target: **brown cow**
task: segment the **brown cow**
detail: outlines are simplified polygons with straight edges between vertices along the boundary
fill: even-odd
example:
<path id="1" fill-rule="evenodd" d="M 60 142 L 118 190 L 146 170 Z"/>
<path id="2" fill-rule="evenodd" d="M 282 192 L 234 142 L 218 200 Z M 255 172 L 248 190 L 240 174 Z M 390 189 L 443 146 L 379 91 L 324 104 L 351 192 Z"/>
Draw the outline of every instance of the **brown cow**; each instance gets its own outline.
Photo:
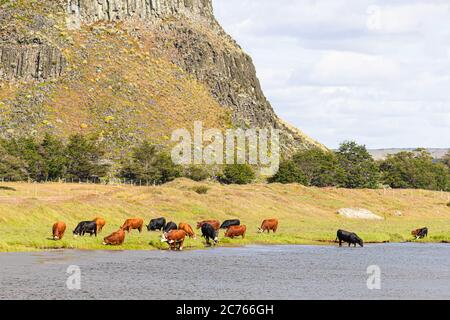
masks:
<path id="1" fill-rule="evenodd" d="M 187 233 L 183 230 L 173 230 L 168 233 L 164 233 L 161 239 L 161 242 L 166 242 L 170 245 L 170 250 L 177 250 L 177 249 L 182 252 L 184 243 Z"/>
<path id="2" fill-rule="evenodd" d="M 57 222 L 53 225 L 52 232 L 54 241 L 55 240 L 61 240 L 64 236 L 66 229 L 67 228 L 65 223 L 60 221 L 61 222 Z"/>
<path id="3" fill-rule="evenodd" d="M 189 224 L 185 223 L 179 223 L 178 228 L 178 230 L 182 230 L 186 232 L 186 234 L 190 237 L 188 238 L 193 238 L 195 241 L 197 237 L 192 228 Z"/>
<path id="4" fill-rule="evenodd" d="M 245 225 L 241 225 L 243 226 L 232 226 L 228 228 L 224 236 L 232 239 L 235 237 L 243 236 L 242 237 L 242 239 L 245 239 L 245 236 L 247 228 Z"/>
<path id="5" fill-rule="evenodd" d="M 264 220 L 258 232 L 260 233 L 264 233 L 266 230 L 269 234 L 271 230 L 272 231 L 275 233 L 277 232 L 278 226 L 279 223 L 277 219 L 266 219 L 268 220 Z"/>
<path id="6" fill-rule="evenodd" d="M 97 233 L 100 233 L 105 225 L 106 225 L 106 221 L 102 218 L 96 217 L 98 218 L 96 218 L 92 221 L 95 222 L 97 226 Z"/>
<path id="7" fill-rule="evenodd" d="M 123 244 L 125 239 L 125 232 L 123 229 L 119 229 L 118 231 L 113 233 L 107 237 L 104 238 L 104 240 L 103 244 L 106 245 L 118 246 Z"/>
<path id="8" fill-rule="evenodd" d="M 139 218 L 133 218 L 135 219 L 130 219 L 126 220 L 121 229 L 128 232 L 129 233 L 133 230 L 137 229 L 141 234 L 144 223 L 144 220 Z"/>
<path id="9" fill-rule="evenodd" d="M 209 224 L 213 227 L 215 231 L 219 231 L 220 229 L 220 225 L 221 225 L 219 221 L 217 220 L 205 220 L 207 221 L 198 222 L 197 225 L 197 229 L 199 229 L 203 227 L 203 225 L 208 224 Z"/>

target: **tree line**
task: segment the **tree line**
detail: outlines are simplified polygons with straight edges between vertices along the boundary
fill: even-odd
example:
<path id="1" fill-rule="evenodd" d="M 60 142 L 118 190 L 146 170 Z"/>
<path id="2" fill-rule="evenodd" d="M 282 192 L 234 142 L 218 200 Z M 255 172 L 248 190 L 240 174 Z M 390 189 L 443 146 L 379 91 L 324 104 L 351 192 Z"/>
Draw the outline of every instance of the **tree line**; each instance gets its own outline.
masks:
<path id="1" fill-rule="evenodd" d="M 327 151 L 319 149 L 305 150 L 296 154 L 291 158 L 283 161 L 277 174 L 268 180 L 272 183 L 298 183 L 307 186 L 323 187 L 366 188 L 371 189 L 385 187 L 450 191 L 450 151 L 441 161 L 435 161 L 429 152 L 423 149 L 418 149 L 413 152 L 402 152 L 388 156 L 383 160 L 375 161 L 365 147 L 354 142 L 343 142 L 337 151 Z"/>
<path id="2" fill-rule="evenodd" d="M 42 139 L 28 138 L 0 139 L 0 179 L 11 181 L 33 181 L 40 182 L 61 180 L 76 181 L 107 182 L 112 179 L 119 178 L 139 184 L 163 184 L 180 177 L 186 177 L 195 181 L 214 180 L 226 184 L 246 184 L 254 182 L 257 178 L 254 168 L 248 165 L 228 165 L 221 167 L 192 166 L 184 167 L 173 164 L 169 152 L 161 147 L 145 142 L 133 148 L 129 156 L 114 162 L 107 157 L 106 146 L 96 138 L 78 134 L 71 135 L 66 142 L 50 134 L 46 134 Z M 386 186 L 393 188 L 408 188 L 450 191 L 450 152 L 441 161 L 435 161 L 426 150 L 419 149 L 414 152 L 403 152 L 388 156 L 385 160 L 375 161 L 364 146 L 353 142 L 343 142 L 337 151 L 314 149 L 300 151 L 289 158 L 281 161 L 278 173 L 268 179 L 268 183 L 298 183 L 306 186 L 356 188 L 379 188 Z"/>

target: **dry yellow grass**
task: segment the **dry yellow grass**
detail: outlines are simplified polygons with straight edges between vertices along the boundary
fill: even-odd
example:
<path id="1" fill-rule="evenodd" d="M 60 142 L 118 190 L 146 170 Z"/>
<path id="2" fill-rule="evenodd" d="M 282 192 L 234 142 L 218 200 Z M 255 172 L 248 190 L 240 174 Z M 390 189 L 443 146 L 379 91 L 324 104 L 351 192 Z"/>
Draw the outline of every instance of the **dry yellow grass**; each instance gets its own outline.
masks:
<path id="1" fill-rule="evenodd" d="M 246 240 L 224 240 L 221 232 L 221 245 L 270 244 L 316 244 L 333 242 L 338 228 L 356 231 L 367 242 L 397 242 L 411 240 L 410 233 L 412 229 L 426 226 L 430 228 L 430 237 L 424 241 L 441 242 L 450 241 L 450 209 L 447 205 L 450 194 L 419 190 L 360 190 L 307 188 L 299 185 L 271 185 L 259 184 L 243 186 L 224 186 L 213 183 L 196 183 L 189 180 L 181 179 L 164 186 L 156 187 L 109 186 L 78 184 L 43 184 L 5 183 L 0 185 L 13 188 L 17 191 L 0 189 L 0 251 L 23 251 L 56 248 L 109 249 L 101 245 L 103 237 L 119 228 L 126 218 L 143 217 L 147 224 L 150 219 L 163 216 L 178 223 L 187 222 L 194 225 L 196 221 L 213 218 L 221 220 L 238 218 L 249 228 Z M 107 220 L 107 225 L 99 238 L 73 238 L 71 232 L 79 221 L 90 220 L 100 215 Z M 124 246 L 115 249 L 152 249 L 164 247 L 159 241 L 159 234 L 145 231 L 140 235 L 136 232 L 127 238 Z M 384 221 L 349 220 L 338 216 L 336 210 L 348 207 L 361 207 L 385 217 Z M 263 219 L 274 217 L 280 220 L 279 232 L 275 235 L 257 234 L 257 229 Z M 52 224 L 59 220 L 66 221 L 69 229 L 64 240 L 58 242 L 50 240 Z M 200 248 L 204 246 L 201 240 L 187 240 L 188 248 Z M 206 185 L 209 193 L 203 195 L 197 194 L 193 188 Z M 394 216 L 399 210 L 404 216 Z"/>

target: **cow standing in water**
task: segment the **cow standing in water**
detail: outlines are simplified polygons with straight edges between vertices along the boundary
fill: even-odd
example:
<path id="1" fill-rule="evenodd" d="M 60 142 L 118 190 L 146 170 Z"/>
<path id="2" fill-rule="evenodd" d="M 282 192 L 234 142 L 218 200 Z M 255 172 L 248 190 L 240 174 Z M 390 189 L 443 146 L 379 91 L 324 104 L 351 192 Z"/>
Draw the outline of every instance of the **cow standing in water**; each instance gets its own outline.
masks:
<path id="1" fill-rule="evenodd" d="M 260 227 L 258 232 L 260 233 L 264 233 L 266 230 L 269 234 L 271 230 L 274 233 L 276 233 L 278 229 L 278 225 L 279 223 L 277 219 L 268 219 L 263 221 L 261 227 Z"/>
<path id="2" fill-rule="evenodd" d="M 339 246 L 342 247 L 342 243 L 345 242 L 349 244 L 349 248 L 352 244 L 353 245 L 356 247 L 358 243 L 361 247 L 364 247 L 364 244 L 362 239 L 355 233 L 350 232 L 342 230 L 339 230 L 337 233 L 337 239 L 335 239 L 339 241 Z"/>
<path id="3" fill-rule="evenodd" d="M 193 239 L 196 240 L 196 235 L 193 230 L 193 229 L 189 224 L 185 223 L 180 223 L 178 227 L 179 230 L 181 230 L 185 231 L 188 236 Z"/>
<path id="4" fill-rule="evenodd" d="M 123 244 L 125 240 L 125 232 L 123 229 L 119 229 L 118 231 L 113 233 L 109 236 L 104 238 L 104 240 L 103 244 L 105 245 L 118 246 Z"/>
<path id="5" fill-rule="evenodd" d="M 60 222 L 56 222 L 53 226 L 52 231 L 53 236 L 53 240 L 62 240 L 62 237 L 63 239 L 67 227 L 65 223 L 61 221 Z"/>
<path id="6" fill-rule="evenodd" d="M 141 233 L 144 225 L 144 220 L 139 218 L 133 218 L 135 219 L 130 219 L 126 220 L 121 229 L 128 232 L 129 233 L 133 230 L 138 230 L 140 234 Z"/>
<path id="7" fill-rule="evenodd" d="M 177 250 L 182 251 L 184 247 L 183 247 L 185 239 L 187 234 L 184 230 L 173 230 L 167 233 L 164 233 L 161 239 L 161 242 L 166 242 L 170 245 L 170 250 Z"/>
<path id="8" fill-rule="evenodd" d="M 95 222 L 97 226 L 97 233 L 100 233 L 106 224 L 106 221 L 102 218 L 96 217 L 98 218 L 96 218 L 92 221 Z"/>

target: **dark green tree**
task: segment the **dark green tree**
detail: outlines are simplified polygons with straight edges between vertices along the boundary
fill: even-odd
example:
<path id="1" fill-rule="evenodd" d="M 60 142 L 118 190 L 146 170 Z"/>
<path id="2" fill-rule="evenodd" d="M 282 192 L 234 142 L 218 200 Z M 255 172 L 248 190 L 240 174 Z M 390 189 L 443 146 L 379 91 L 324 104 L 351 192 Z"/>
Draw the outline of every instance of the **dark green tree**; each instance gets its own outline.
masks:
<path id="1" fill-rule="evenodd" d="M 450 177 L 448 169 L 444 163 L 435 163 L 430 153 L 422 149 L 419 149 L 414 152 L 403 152 L 393 155 L 389 155 L 385 160 L 380 162 L 380 169 L 382 173 L 384 183 L 387 184 L 393 188 L 410 188 L 434 190 L 448 190 Z"/>
<path id="2" fill-rule="evenodd" d="M 28 174 L 27 165 L 25 161 L 10 154 L 10 152 L 4 147 L 5 141 L 1 140 L 0 143 L 0 179 L 5 179 L 11 181 L 22 181 L 28 179 Z"/>
<path id="3" fill-rule="evenodd" d="M 377 188 L 380 182 L 380 173 L 377 164 L 367 150 L 365 146 L 359 145 L 355 142 L 343 142 L 336 153 L 339 165 L 342 170 L 340 185 L 346 188 Z"/>
<path id="4" fill-rule="evenodd" d="M 78 180 L 97 179 L 106 176 L 111 166 L 105 158 L 105 148 L 93 138 L 89 138 L 80 134 L 76 134 L 69 137 L 69 141 L 65 149 L 65 154 L 67 158 L 67 169 L 66 177 L 70 179 L 80 179 Z"/>
<path id="5" fill-rule="evenodd" d="M 144 142 L 139 146 L 134 149 L 131 159 L 124 163 L 120 172 L 120 177 L 137 182 L 140 181 L 144 183 L 156 184 L 160 185 L 172 181 L 181 176 L 182 170 L 180 166 L 174 164 L 169 154 L 161 150 L 157 147 L 148 142 Z"/>
<path id="6" fill-rule="evenodd" d="M 340 166 L 336 155 L 332 152 L 315 148 L 302 151 L 294 155 L 293 160 L 297 165 L 301 171 L 305 174 L 308 187 L 309 186 L 324 187 L 334 186 L 338 186 L 344 174 Z"/>
<path id="7" fill-rule="evenodd" d="M 43 160 L 44 165 L 44 169 L 42 173 L 43 180 L 52 180 L 65 177 L 67 162 L 68 159 L 65 154 L 65 147 L 63 142 L 58 138 L 48 133 L 44 137 L 39 147 L 38 151 L 40 155 Z"/>

